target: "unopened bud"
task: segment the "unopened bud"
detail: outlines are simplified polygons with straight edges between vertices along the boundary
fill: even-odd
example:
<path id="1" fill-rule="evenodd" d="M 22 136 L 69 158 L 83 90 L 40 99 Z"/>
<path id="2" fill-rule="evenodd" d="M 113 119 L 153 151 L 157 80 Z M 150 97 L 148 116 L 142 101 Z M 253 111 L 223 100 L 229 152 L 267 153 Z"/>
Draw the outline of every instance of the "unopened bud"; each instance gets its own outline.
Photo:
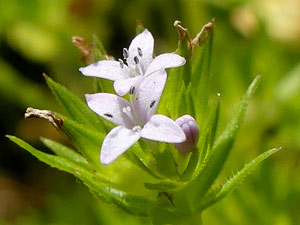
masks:
<path id="1" fill-rule="evenodd" d="M 186 141 L 181 143 L 177 143 L 173 145 L 181 152 L 184 153 L 192 152 L 195 148 L 197 144 L 199 136 L 199 128 L 194 118 L 189 115 L 184 115 L 176 120 L 175 122 L 181 127 L 184 132 L 186 136 Z"/>

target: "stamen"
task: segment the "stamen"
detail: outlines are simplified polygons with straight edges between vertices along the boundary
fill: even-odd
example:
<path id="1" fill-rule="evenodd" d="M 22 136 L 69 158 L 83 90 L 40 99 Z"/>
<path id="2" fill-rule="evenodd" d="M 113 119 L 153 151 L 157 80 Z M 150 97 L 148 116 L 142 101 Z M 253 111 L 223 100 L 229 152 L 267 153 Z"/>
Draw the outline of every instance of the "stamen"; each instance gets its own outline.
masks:
<path id="1" fill-rule="evenodd" d="M 133 58 L 135 63 L 138 65 L 139 64 L 139 60 L 137 56 L 136 56 Z"/>
<path id="2" fill-rule="evenodd" d="M 135 86 L 131 86 L 130 91 L 129 89 L 129 94 L 132 95 L 134 94 L 135 90 Z"/>
<path id="3" fill-rule="evenodd" d="M 108 117 L 113 118 L 113 115 L 108 113 L 104 113 L 104 115 Z"/>
<path id="4" fill-rule="evenodd" d="M 123 48 L 123 56 L 126 60 L 129 56 L 129 53 L 127 49 L 125 48 Z"/>
<path id="5" fill-rule="evenodd" d="M 153 107 L 156 102 L 155 100 L 151 102 L 150 107 L 151 109 Z"/>
<path id="6" fill-rule="evenodd" d="M 130 113 L 131 111 L 131 109 L 128 105 L 127 107 L 123 107 L 122 110 L 124 113 L 128 115 L 128 114 L 132 114 Z"/>
<path id="7" fill-rule="evenodd" d="M 124 68 L 124 63 L 122 59 L 118 59 L 118 60 L 120 63 L 120 67 L 123 68 Z"/>
<path id="8" fill-rule="evenodd" d="M 122 110 L 128 117 L 130 121 L 131 121 L 133 125 L 137 124 L 137 122 L 132 113 L 131 110 L 130 106 L 126 106 L 128 107 L 123 107 Z"/>
<path id="9" fill-rule="evenodd" d="M 133 131 L 137 131 L 141 130 L 141 128 L 138 124 L 136 127 L 135 125 L 132 129 Z"/>
<path id="10" fill-rule="evenodd" d="M 140 47 L 137 47 L 138 55 L 141 57 L 143 57 L 143 53 Z"/>
<path id="11" fill-rule="evenodd" d="M 139 63 L 140 61 L 138 57 L 139 56 L 135 56 L 133 59 L 135 63 L 137 66 L 138 71 L 140 74 L 141 75 L 145 74 L 144 73 L 142 67 L 143 66 Z"/>

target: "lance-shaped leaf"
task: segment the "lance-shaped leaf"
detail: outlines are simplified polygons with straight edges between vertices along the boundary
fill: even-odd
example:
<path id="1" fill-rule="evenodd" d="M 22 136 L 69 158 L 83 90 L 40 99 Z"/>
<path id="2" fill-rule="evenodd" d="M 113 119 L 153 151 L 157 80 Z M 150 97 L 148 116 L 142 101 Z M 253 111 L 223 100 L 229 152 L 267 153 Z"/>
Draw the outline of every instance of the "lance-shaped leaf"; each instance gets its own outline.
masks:
<path id="1" fill-rule="evenodd" d="M 199 143 L 200 151 L 200 155 L 198 165 L 198 169 L 204 161 L 205 158 L 207 157 L 208 151 L 213 146 L 217 129 L 219 119 L 220 107 L 220 96 L 221 95 L 217 94 L 217 98 L 216 102 L 213 103 L 212 109 L 208 118 L 207 123 L 204 130 L 203 134 L 202 139 Z"/>
<path id="2" fill-rule="evenodd" d="M 192 94 L 192 87 L 191 82 L 187 87 L 185 93 L 185 99 L 187 106 L 187 112 L 184 113 L 187 114 L 188 114 L 192 116 L 193 117 L 195 117 L 195 112 L 193 99 Z"/>
<path id="3" fill-rule="evenodd" d="M 186 64 L 182 70 L 181 69 L 182 74 L 182 78 L 186 87 L 188 86 L 191 80 L 191 60 L 192 52 L 190 44 L 190 39 L 188 34 L 188 30 L 180 25 L 180 20 L 179 22 L 178 20 L 174 22 L 174 26 L 178 31 L 179 35 L 178 48 L 177 47 L 178 54 L 183 56 L 186 60 Z"/>
<path id="4" fill-rule="evenodd" d="M 36 149 L 24 141 L 14 136 L 7 135 L 6 137 L 7 137 L 12 141 L 21 147 L 29 152 L 43 162 L 46 163 L 51 166 L 64 171 L 72 174 L 76 176 L 80 174 L 87 179 L 97 176 L 97 179 L 101 180 L 101 182 L 110 183 L 105 178 L 95 174 L 92 169 L 88 169 L 79 164 L 73 162 L 65 158 L 63 158 L 59 156 L 51 155 L 40 151 Z"/>
<path id="5" fill-rule="evenodd" d="M 181 179 L 185 180 L 189 179 L 192 175 L 197 176 L 202 168 L 204 160 L 207 157 L 208 151 L 214 143 L 215 139 L 216 132 L 218 124 L 220 108 L 220 99 L 218 94 L 217 96 L 217 100 L 213 104 L 207 120 L 206 121 L 202 129 L 197 148 L 192 154 L 188 165 L 185 171 L 182 175 Z"/>
<path id="6" fill-rule="evenodd" d="M 213 183 L 221 171 L 234 142 L 239 129 L 241 125 L 245 114 L 249 99 L 252 96 L 256 89 L 260 80 L 260 76 L 257 76 L 249 87 L 246 93 L 242 99 L 238 109 L 233 118 L 221 135 L 217 140 L 212 148 L 208 161 L 205 167 L 202 169 L 200 174 L 188 185 L 184 191 L 188 193 L 192 199 L 201 199 L 205 194 Z"/>
<path id="7" fill-rule="evenodd" d="M 90 169 L 92 168 L 89 164 L 87 160 L 81 155 L 74 150 L 62 144 L 47 138 L 41 137 L 41 140 L 45 146 L 46 146 L 53 151 L 56 155 L 71 161 L 75 163 L 77 163 L 88 169 Z"/>
<path id="8" fill-rule="evenodd" d="M 143 159 L 145 158 L 145 154 L 137 142 L 132 148 L 131 151 L 127 151 L 125 155 L 127 159 L 137 166 L 145 172 L 154 178 L 158 179 L 162 179 L 161 178 L 157 173 L 156 171 L 151 170 L 148 166 L 148 164 L 153 164 L 154 160 L 150 161 L 151 160 Z M 149 157 L 153 157 L 151 154 Z M 148 153 L 147 157 L 149 155 Z"/>
<path id="9" fill-rule="evenodd" d="M 91 53 L 92 51 L 93 62 L 96 62 L 102 60 L 108 59 L 107 53 L 102 43 L 96 35 L 93 35 Z M 100 79 L 95 78 L 93 84 L 94 84 L 94 88 L 96 92 L 114 93 L 113 86 L 113 82 L 108 80 Z"/>
<path id="10" fill-rule="evenodd" d="M 202 211 L 207 208 L 223 199 L 225 197 L 230 193 L 236 189 L 242 184 L 246 177 L 252 173 L 258 166 L 261 162 L 275 153 L 280 150 L 281 150 L 281 147 L 277 148 L 271 149 L 261 154 L 257 157 L 247 164 L 224 184 L 221 187 L 207 195 L 199 204 L 198 202 L 197 210 Z"/>
<path id="11" fill-rule="evenodd" d="M 180 183 L 171 181 L 161 181 L 163 182 L 155 183 L 144 183 L 144 185 L 147 189 L 152 190 L 163 191 L 167 191 L 171 189 L 174 189 L 180 186 Z"/>
<path id="12" fill-rule="evenodd" d="M 92 45 L 91 50 L 94 63 L 95 62 L 101 60 L 103 60 L 107 58 L 107 53 L 102 43 L 97 36 L 97 35 L 94 34 L 92 38 Z"/>
<path id="13" fill-rule="evenodd" d="M 196 60 L 195 65 L 192 70 L 191 79 L 192 88 L 194 99 L 196 115 L 198 116 L 196 118 L 198 122 L 199 121 L 203 120 L 205 113 L 207 108 L 209 95 L 210 93 L 211 81 L 212 77 L 211 70 L 212 47 L 213 45 L 213 28 L 210 34 L 209 39 L 203 46 L 202 45 L 200 57 Z"/>
<path id="14" fill-rule="evenodd" d="M 151 197 L 141 196 L 130 194 L 121 190 L 105 185 L 105 186 L 100 182 L 94 179 L 82 179 L 85 185 L 89 187 L 90 191 L 99 199 L 110 203 L 113 203 L 122 209 L 129 213 L 142 216 L 149 216 L 151 210 L 154 203 L 154 201 Z"/>
<path id="15" fill-rule="evenodd" d="M 66 135 L 82 154 L 85 158 L 87 160 L 96 167 L 100 169 L 100 164 L 98 159 L 99 157 L 99 147 L 102 142 L 104 138 L 104 134 L 92 129 L 92 130 L 87 129 L 84 125 L 80 124 L 65 117 L 48 110 L 42 110 L 30 108 L 27 108 L 25 115 L 25 118 L 39 118 L 48 120 L 57 130 L 61 131 Z"/>
<path id="16" fill-rule="evenodd" d="M 103 123 L 96 114 L 93 113 L 84 102 L 64 87 L 61 85 L 55 82 L 50 78 L 48 76 L 44 75 L 47 83 L 49 87 L 59 103 L 61 104 L 68 114 L 73 120 L 85 125 L 90 128 L 93 128 L 97 130 L 102 132 L 104 131 L 104 127 Z"/>
<path id="17" fill-rule="evenodd" d="M 148 216 L 153 203 L 151 199 L 141 196 L 130 195 L 125 192 L 112 187 L 114 184 L 101 177 L 99 173 L 95 173 L 93 170 L 89 170 L 71 161 L 61 157 L 44 153 L 34 148 L 22 140 L 16 137 L 12 136 L 7 136 L 10 140 L 14 142 L 21 147 L 28 151 L 33 155 L 43 162 L 47 163 L 51 166 L 72 174 L 82 180 L 85 184 L 95 196 L 102 200 L 107 202 L 116 204 L 127 212 L 139 215 Z"/>
<path id="18" fill-rule="evenodd" d="M 175 68 L 173 69 L 172 69 L 168 76 L 164 91 L 159 104 L 158 112 L 162 114 L 166 114 L 170 116 L 170 117 L 174 119 L 178 117 L 179 106 L 181 105 L 181 102 L 183 94 L 183 90 L 184 84 L 182 76 L 182 72 L 183 68 Z"/>
<path id="19" fill-rule="evenodd" d="M 63 124 L 61 128 L 66 135 L 68 136 L 71 141 L 78 149 L 84 156 L 89 162 L 95 165 L 99 165 L 99 157 L 100 147 L 102 142 L 104 138 L 104 134 L 97 132 L 96 131 L 87 129 L 86 127 L 76 122 L 71 120 L 66 117 L 62 117 L 63 119 Z"/>

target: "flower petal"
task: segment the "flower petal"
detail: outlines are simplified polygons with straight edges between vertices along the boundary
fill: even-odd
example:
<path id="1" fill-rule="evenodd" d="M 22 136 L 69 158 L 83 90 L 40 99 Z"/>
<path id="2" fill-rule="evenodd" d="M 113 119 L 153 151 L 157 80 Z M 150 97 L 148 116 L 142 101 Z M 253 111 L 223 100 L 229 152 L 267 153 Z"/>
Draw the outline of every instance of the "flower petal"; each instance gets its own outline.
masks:
<path id="1" fill-rule="evenodd" d="M 158 105 L 166 82 L 167 75 L 165 70 L 161 70 L 154 73 L 149 76 L 145 77 L 141 83 L 136 89 L 136 92 L 134 104 L 136 110 L 139 115 L 141 120 L 145 124 L 153 114 L 155 114 Z"/>
<path id="2" fill-rule="evenodd" d="M 130 129 L 128 129 L 122 126 L 119 126 L 112 129 L 105 138 L 102 145 L 100 155 L 100 160 L 103 165 L 107 165 L 111 163 L 127 150 L 136 142 L 137 142 L 140 137 L 139 133 Z"/>
<path id="3" fill-rule="evenodd" d="M 159 56 L 155 57 L 147 69 L 146 74 L 144 75 L 148 75 L 159 70 L 169 68 L 178 67 L 184 65 L 186 61 L 185 58 L 173 53 L 164 53 L 166 54 L 157 55 Z"/>
<path id="4" fill-rule="evenodd" d="M 85 67 L 80 68 L 79 70 L 83 75 L 88 76 L 103 78 L 111 80 L 123 79 L 129 77 L 129 71 L 128 67 L 124 64 L 121 68 L 120 62 L 112 60 L 102 60 Z"/>
<path id="5" fill-rule="evenodd" d="M 143 78 L 142 76 L 138 76 L 136 77 L 125 79 L 120 79 L 115 81 L 114 84 L 114 88 L 116 92 L 119 96 L 123 96 L 128 93 L 131 87 L 133 86 L 137 86 L 138 84 Z"/>
<path id="6" fill-rule="evenodd" d="M 167 117 L 162 115 L 157 114 L 153 116 L 152 116 L 148 122 L 141 131 L 141 137 L 152 140 L 170 143 L 180 143 L 185 141 L 186 137 L 184 133 L 180 127 L 171 119 Z"/>
<path id="7" fill-rule="evenodd" d="M 151 59 L 152 59 L 154 44 L 154 40 L 152 35 L 146 28 L 145 30 L 134 38 L 129 46 L 129 50 L 128 48 L 129 54 L 129 59 L 128 57 L 129 63 L 134 64 L 133 58 L 139 55 L 138 50 L 138 48 L 140 48 L 142 53 L 142 58 Z"/>
<path id="8" fill-rule="evenodd" d="M 199 127 L 196 121 L 192 116 L 188 115 L 183 115 L 185 116 L 182 116 L 175 121 L 177 125 L 181 127 L 186 136 L 186 141 L 181 143 L 177 143 L 173 145 L 177 148 L 177 149 L 183 153 L 186 153 L 194 151 L 198 141 L 199 137 Z"/>
<path id="9" fill-rule="evenodd" d="M 128 118 L 126 114 L 122 111 L 123 108 L 129 106 L 129 103 L 124 99 L 118 96 L 113 94 L 103 93 L 98 93 L 96 94 L 86 94 L 85 97 L 88 105 L 92 110 L 105 119 L 117 125 L 132 126 L 131 122 Z"/>

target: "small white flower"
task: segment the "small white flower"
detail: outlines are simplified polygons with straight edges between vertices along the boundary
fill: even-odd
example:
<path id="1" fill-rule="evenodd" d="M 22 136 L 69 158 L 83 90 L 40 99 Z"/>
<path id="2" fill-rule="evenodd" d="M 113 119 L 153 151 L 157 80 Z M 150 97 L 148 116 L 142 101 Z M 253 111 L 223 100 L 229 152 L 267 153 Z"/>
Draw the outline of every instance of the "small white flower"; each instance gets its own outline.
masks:
<path id="1" fill-rule="evenodd" d="M 92 110 L 105 119 L 119 126 L 113 128 L 105 138 L 101 147 L 100 160 L 103 165 L 110 164 L 142 137 L 143 138 L 170 143 L 177 143 L 184 142 L 186 139 L 184 132 L 173 120 L 163 115 L 155 114 L 167 77 L 165 70 L 159 70 L 146 77 L 139 86 L 131 86 L 129 91 L 130 97 L 130 102 L 116 95 L 107 93 L 87 94 L 86 99 L 88 105 Z"/>
<path id="2" fill-rule="evenodd" d="M 199 136 L 199 128 L 196 121 L 195 120 L 192 116 L 188 115 L 185 115 L 179 118 L 175 121 L 177 125 L 181 127 L 186 136 L 186 141 L 185 141 L 181 143 L 175 143 L 174 146 L 183 153 L 193 152 L 197 144 Z"/>
<path id="3" fill-rule="evenodd" d="M 120 59 L 118 61 L 112 60 L 102 60 L 85 67 L 79 69 L 83 75 L 102 78 L 115 81 L 114 84 L 114 89 L 118 95 L 122 96 L 128 93 L 131 86 L 138 86 L 142 79 L 162 69 L 177 67 L 181 66 L 185 64 L 185 59 L 177 54 L 172 53 L 168 53 L 162 54 L 152 59 L 153 53 L 154 40 L 150 32 L 146 29 L 141 33 L 134 38 L 131 43 L 128 49 L 124 48 L 123 53 L 124 61 Z"/>

